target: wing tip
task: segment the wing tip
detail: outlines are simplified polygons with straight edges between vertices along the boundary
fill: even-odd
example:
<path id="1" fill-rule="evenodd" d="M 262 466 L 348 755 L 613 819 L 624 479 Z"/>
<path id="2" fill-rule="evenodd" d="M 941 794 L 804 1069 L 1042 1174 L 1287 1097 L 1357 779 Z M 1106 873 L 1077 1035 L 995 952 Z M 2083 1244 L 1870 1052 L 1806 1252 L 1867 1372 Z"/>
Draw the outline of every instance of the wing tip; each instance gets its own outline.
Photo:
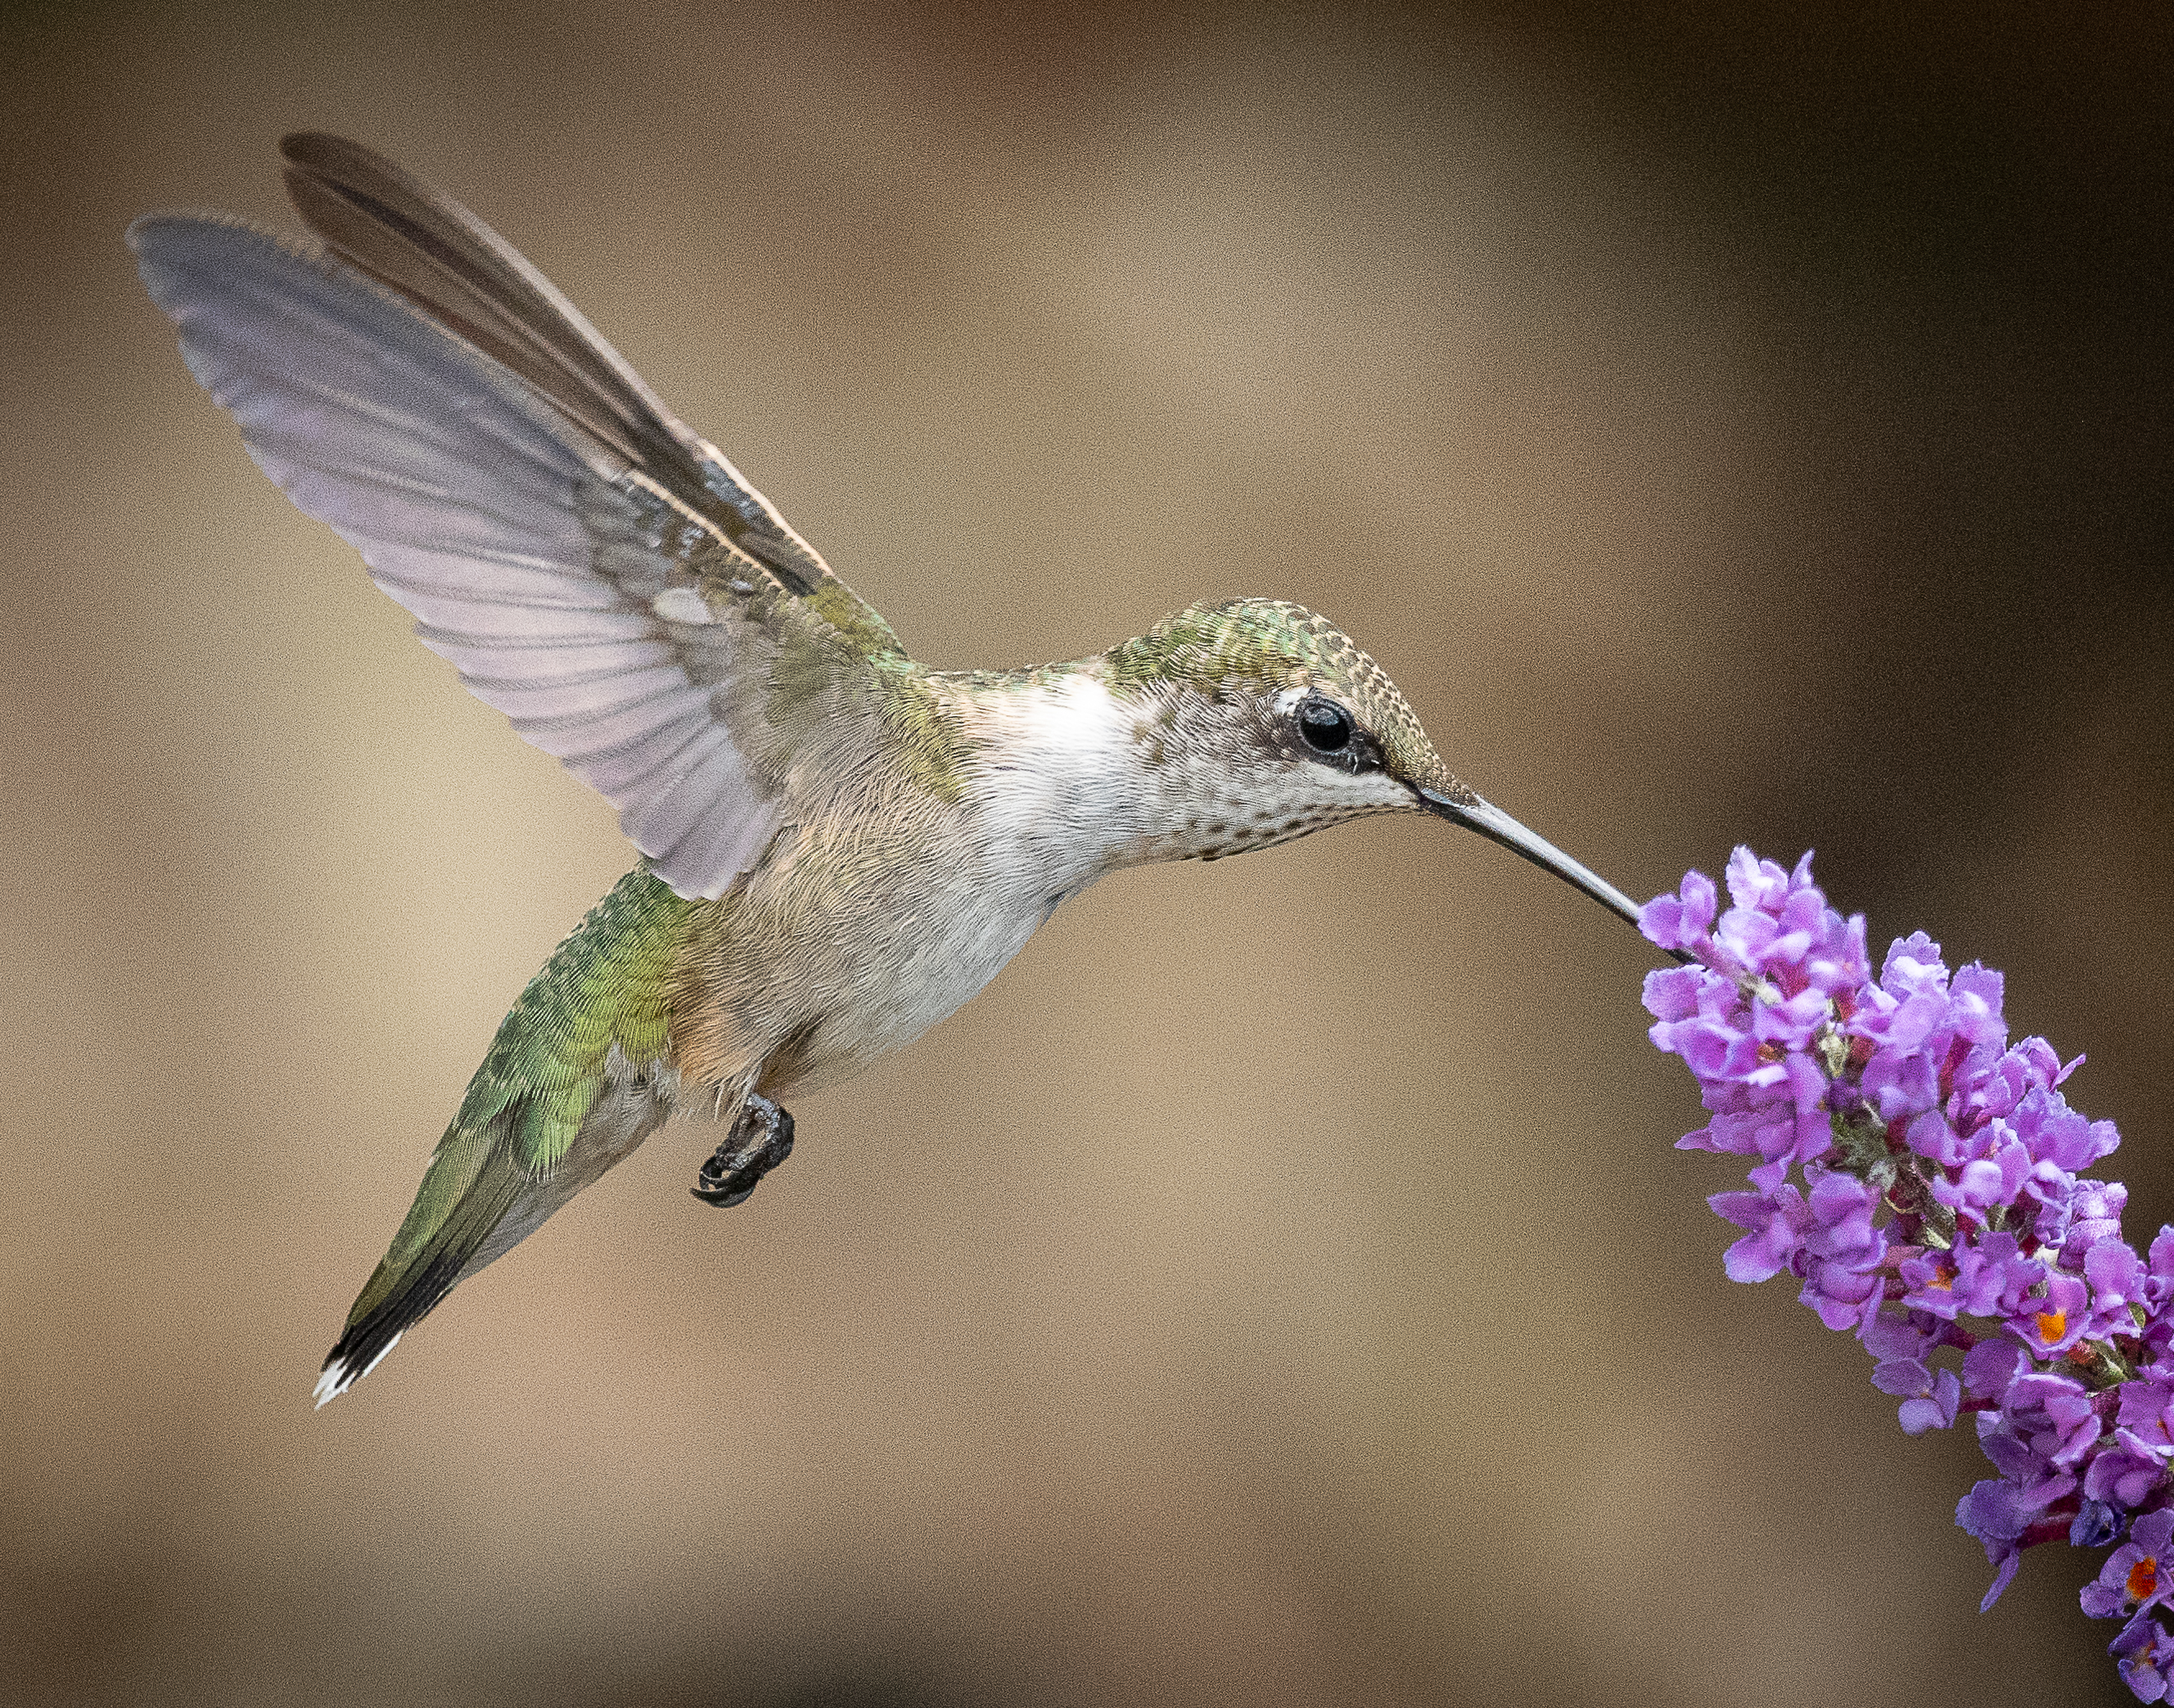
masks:
<path id="1" fill-rule="evenodd" d="M 283 160 L 296 165 L 311 165 L 332 156 L 361 153 L 376 157 L 373 151 L 334 133 L 305 128 L 284 133 L 278 141 L 278 151 Z"/>
<path id="2" fill-rule="evenodd" d="M 179 208 L 154 211 L 138 217 L 124 230 L 124 241 L 137 259 L 138 269 L 162 311 L 173 316 L 176 312 L 160 295 L 161 288 L 189 267 L 189 246 L 239 241 L 324 272 L 329 261 L 323 246 L 309 236 L 277 231 L 244 217 L 214 209 Z"/>
<path id="3" fill-rule="evenodd" d="M 176 208 L 155 210 L 139 216 L 129 223 L 123 234 L 127 247 L 141 259 L 153 256 L 164 241 L 170 237 L 177 240 L 206 225 L 230 227 L 246 224 L 237 216 L 224 215 L 212 210 Z"/>

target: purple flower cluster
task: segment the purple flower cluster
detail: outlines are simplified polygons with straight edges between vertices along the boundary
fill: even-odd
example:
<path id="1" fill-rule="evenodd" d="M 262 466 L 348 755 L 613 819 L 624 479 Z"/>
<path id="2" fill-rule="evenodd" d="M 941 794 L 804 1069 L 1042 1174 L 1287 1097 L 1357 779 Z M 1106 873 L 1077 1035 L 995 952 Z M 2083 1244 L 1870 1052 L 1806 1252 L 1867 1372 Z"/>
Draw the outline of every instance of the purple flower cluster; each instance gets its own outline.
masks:
<path id="1" fill-rule="evenodd" d="M 1809 853 L 1789 872 L 1739 847 L 1728 863 L 1726 912 L 1710 879 L 1696 872 L 1641 911 L 1645 936 L 1690 963 L 1648 975 L 1643 992 L 1654 1043 L 1691 1068 L 1712 1119 L 1679 1145 L 1750 1158 L 1749 1191 L 1715 1194 L 1713 1209 L 1743 1231 L 1724 1260 L 1732 1279 L 1756 1282 L 1787 1272 L 1827 1327 L 1854 1332 L 1874 1359 L 1874 1385 L 1900 1401 L 1901 1427 L 1916 1435 L 1972 1414 L 1982 1450 L 1996 1472 L 1960 1501 L 1956 1522 L 1982 1542 L 1996 1571 L 1984 1608 L 2009 1585 L 2027 1547 L 2063 1536 L 2079 1546 L 2117 1546 L 2081 1598 L 2086 1614 L 2127 1620 L 2111 1647 L 2123 1679 L 2142 1701 L 2161 1701 L 2174 1674 L 2174 1640 L 2157 1614 L 2174 1609 L 2174 1230 L 2163 1227 L 2144 1259 L 2121 1235 L 2124 1187 L 2082 1174 L 2118 1145 L 2114 1127 L 2071 1109 L 2059 1088 L 2083 1058 L 2063 1064 L 2042 1038 L 2009 1043 L 2000 975 L 1975 964 L 1951 974 L 1923 932 L 1895 942 L 1874 977 L 1862 916 L 1843 920 L 1812 883 Z"/>

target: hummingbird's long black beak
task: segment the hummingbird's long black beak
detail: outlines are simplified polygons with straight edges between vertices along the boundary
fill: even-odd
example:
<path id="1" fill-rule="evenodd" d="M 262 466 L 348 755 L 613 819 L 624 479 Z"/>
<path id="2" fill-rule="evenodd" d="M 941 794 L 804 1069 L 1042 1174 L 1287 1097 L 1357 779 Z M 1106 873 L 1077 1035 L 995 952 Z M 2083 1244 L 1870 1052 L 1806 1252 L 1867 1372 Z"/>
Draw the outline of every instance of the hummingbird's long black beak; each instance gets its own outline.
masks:
<path id="1" fill-rule="evenodd" d="M 1634 926 L 1638 924 L 1640 908 L 1627 895 L 1493 805 L 1475 796 L 1463 802 L 1425 786 L 1416 792 L 1427 810 L 1475 831 L 1566 881 Z M 1688 962 L 1693 957 L 1671 950 L 1678 960 Z"/>

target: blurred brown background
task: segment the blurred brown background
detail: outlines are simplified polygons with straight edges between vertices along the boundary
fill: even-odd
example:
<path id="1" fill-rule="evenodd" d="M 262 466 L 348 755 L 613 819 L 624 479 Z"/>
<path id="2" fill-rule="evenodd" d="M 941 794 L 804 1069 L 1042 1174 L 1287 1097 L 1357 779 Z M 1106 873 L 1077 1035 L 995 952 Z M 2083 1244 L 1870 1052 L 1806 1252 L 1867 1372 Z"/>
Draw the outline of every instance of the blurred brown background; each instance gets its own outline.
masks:
<path id="1" fill-rule="evenodd" d="M 2093 1059 L 2071 1092 L 2123 1127 L 2134 1234 L 2174 1215 L 2163 969 L 2169 953 L 2170 54 L 2163 35 L 2047 6 L 1239 12 L 384 7 L 77 8 L 15 0 L 0 25 L 8 642 L 0 651 L 0 1000 L 14 1051 L 0 1255 L 0 1698 L 39 1703 L 1865 1702 L 2127 1700 L 2074 1599 L 2084 1562 L 2045 1549 L 1993 1616 L 1974 1611 L 1987 1570 L 1950 1514 L 1982 1463 L 1966 1434 L 1906 1442 L 1858 1352 L 1770 1287 L 1722 1280 L 1724 1162 L 1668 1149 L 1696 1115 L 1690 1080 L 1644 1044 L 1634 938 L 1501 851 L 1417 822 L 1376 822 L 1258 858 L 1127 877 L 1069 906 L 987 995 L 910 1052 L 798 1108 L 802 1146 L 747 1209 L 718 1215 L 684 1191 L 713 1135 L 677 1126 L 441 1312 L 354 1394 L 312 1415 L 311 1380 L 502 1010 L 553 943 L 630 861 L 605 808 L 464 695 L 334 538 L 287 507 L 187 378 L 120 244 L 137 213 L 208 204 L 286 224 L 273 144 L 305 125 L 357 135 L 446 186 L 518 242 L 933 662 L 1008 664 L 1098 649 L 1197 597 L 1275 592 L 1322 607 L 1374 646 L 1468 780 L 1642 896 L 1744 840 L 1785 858 L 1813 844 L 1836 900 L 2007 968 L 2014 1020 Z"/>

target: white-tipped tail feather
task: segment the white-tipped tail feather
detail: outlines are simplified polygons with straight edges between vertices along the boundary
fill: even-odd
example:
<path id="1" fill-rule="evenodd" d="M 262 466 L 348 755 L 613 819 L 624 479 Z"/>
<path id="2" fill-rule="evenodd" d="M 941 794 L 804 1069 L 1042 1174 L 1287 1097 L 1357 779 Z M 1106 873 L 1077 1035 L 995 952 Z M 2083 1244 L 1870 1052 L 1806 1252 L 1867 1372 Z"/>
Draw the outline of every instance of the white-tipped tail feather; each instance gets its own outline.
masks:
<path id="1" fill-rule="evenodd" d="M 357 1365 L 352 1359 L 337 1354 L 327 1361 L 313 1390 L 315 1407 L 318 1408 L 340 1395 L 370 1372 L 398 1343 L 402 1336 L 397 1332 L 366 1361 Z"/>

